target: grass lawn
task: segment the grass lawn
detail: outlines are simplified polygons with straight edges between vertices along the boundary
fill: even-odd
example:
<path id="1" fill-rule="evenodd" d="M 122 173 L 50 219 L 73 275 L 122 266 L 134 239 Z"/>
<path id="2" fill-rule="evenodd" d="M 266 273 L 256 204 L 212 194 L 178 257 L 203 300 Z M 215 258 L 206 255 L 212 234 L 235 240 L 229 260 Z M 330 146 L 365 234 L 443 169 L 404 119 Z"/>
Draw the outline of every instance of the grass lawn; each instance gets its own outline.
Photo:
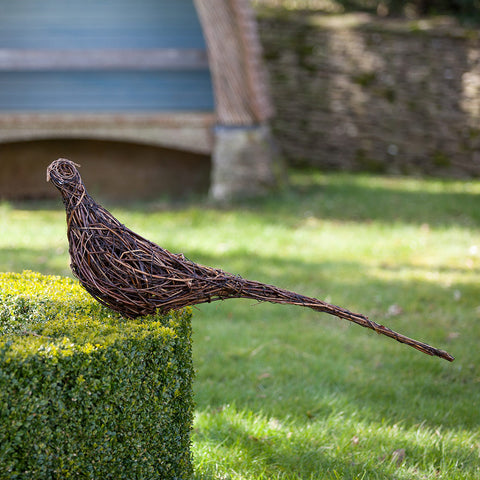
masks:
<path id="1" fill-rule="evenodd" d="M 480 181 L 464 182 L 293 172 L 290 187 L 264 198 L 222 209 L 207 205 L 154 203 L 112 208 L 113 213 L 128 226 L 174 252 L 182 252 L 190 259 L 325 300 L 368 315 L 377 322 L 451 352 L 457 359 L 452 363 L 428 356 L 355 325 L 302 308 L 232 300 L 203 305 L 194 312 L 194 359 L 197 367 L 196 390 L 197 407 L 193 443 L 197 479 L 480 479 Z M 36 270 L 43 273 L 69 275 L 64 212 L 59 202 L 54 204 L 0 205 L 0 271 Z"/>

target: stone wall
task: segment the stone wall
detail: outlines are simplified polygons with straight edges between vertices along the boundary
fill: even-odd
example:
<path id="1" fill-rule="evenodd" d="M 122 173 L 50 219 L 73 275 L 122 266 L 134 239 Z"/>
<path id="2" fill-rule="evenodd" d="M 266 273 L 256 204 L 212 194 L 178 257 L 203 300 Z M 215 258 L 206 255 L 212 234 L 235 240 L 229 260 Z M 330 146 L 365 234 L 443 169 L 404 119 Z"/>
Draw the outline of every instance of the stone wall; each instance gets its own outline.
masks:
<path id="1" fill-rule="evenodd" d="M 258 12 L 260 30 L 276 114 L 272 125 L 275 136 L 284 155 L 291 164 L 341 170 L 368 171 L 387 173 L 444 175 L 461 177 L 480 176 L 480 38 L 478 32 L 459 29 L 450 19 L 413 21 L 383 20 L 363 14 L 331 16 L 317 14 L 267 10 Z"/>

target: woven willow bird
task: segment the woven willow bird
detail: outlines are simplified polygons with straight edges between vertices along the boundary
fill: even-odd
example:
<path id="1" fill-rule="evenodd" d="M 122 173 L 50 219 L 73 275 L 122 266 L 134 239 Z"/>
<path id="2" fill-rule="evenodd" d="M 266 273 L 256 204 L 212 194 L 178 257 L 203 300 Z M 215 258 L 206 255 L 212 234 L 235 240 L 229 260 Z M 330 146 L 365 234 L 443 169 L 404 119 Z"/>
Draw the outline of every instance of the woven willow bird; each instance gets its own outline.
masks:
<path id="1" fill-rule="evenodd" d="M 72 271 L 86 290 L 98 301 L 123 315 L 132 318 L 157 312 L 161 313 L 191 305 L 232 298 L 246 298 L 274 303 L 298 305 L 351 321 L 413 347 L 424 353 L 452 361 L 453 357 L 448 353 L 395 332 L 370 320 L 365 316 L 325 302 L 270 285 L 244 279 L 238 276 L 192 262 L 180 254 L 174 254 L 143 238 L 123 225 L 104 208 L 95 202 L 87 192 L 74 162 L 66 159 L 58 159 L 50 164 L 47 170 L 47 181 L 51 181 L 58 189 L 62 195 L 67 217 L 67 232 Z"/>

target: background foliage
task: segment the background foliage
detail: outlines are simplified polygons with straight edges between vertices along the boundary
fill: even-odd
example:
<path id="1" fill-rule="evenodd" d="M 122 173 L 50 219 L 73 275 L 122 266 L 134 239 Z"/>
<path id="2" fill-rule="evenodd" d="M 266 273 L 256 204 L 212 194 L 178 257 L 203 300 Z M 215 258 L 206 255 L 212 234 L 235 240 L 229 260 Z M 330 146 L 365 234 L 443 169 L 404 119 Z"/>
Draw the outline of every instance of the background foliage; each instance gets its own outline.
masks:
<path id="1" fill-rule="evenodd" d="M 403 16 L 412 17 L 436 15 L 452 15 L 457 17 L 467 23 L 478 23 L 480 20 L 480 3 L 476 0 L 412 0 L 408 1 L 396 0 L 254 0 L 254 4 L 258 6 L 268 6 L 282 9 L 299 10 L 313 10 L 322 11 L 328 13 L 339 13 L 359 11 L 373 13 L 383 16 Z"/>

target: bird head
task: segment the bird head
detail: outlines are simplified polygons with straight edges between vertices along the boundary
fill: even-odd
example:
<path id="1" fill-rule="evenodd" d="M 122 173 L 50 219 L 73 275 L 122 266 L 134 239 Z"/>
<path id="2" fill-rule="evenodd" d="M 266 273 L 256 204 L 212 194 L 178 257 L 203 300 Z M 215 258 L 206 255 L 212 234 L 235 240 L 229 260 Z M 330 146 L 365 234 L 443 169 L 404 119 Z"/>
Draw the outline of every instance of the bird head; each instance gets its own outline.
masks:
<path id="1" fill-rule="evenodd" d="M 80 166 L 72 161 L 63 158 L 59 158 L 50 164 L 47 169 L 47 181 L 51 181 L 60 191 L 64 191 L 83 185 L 80 174 L 76 168 Z"/>

